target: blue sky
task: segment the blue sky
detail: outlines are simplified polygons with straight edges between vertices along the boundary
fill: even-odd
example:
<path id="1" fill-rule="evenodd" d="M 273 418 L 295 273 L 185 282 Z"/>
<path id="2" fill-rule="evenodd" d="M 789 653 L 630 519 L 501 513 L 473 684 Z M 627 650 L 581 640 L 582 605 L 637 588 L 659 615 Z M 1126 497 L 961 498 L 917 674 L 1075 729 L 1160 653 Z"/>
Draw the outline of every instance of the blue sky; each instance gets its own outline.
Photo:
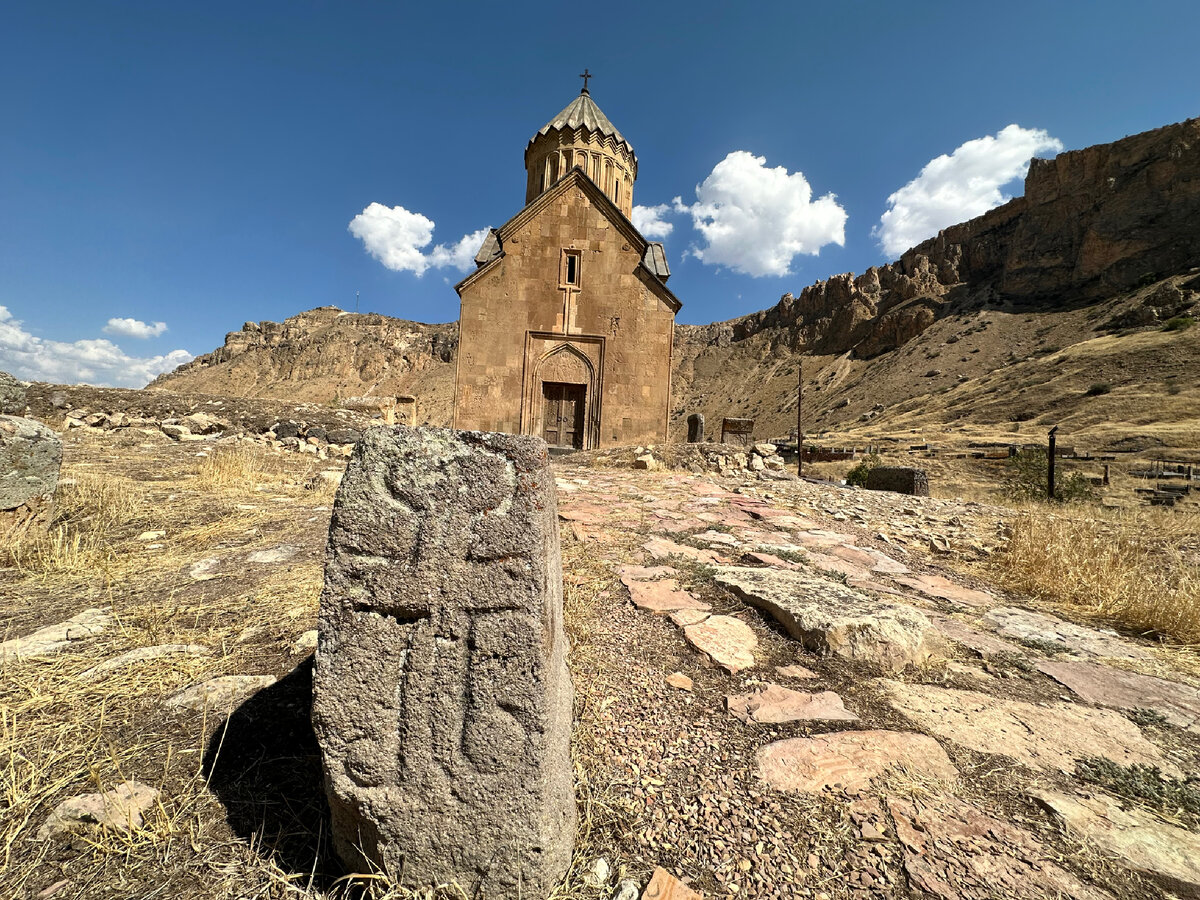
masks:
<path id="1" fill-rule="evenodd" d="M 1190 3 L 649 3 L 645 5 L 343 2 L 67 3 L 5 3 L 0 56 L 0 367 L 23 377 L 139 386 L 159 371 L 213 348 L 246 320 L 279 319 L 325 303 L 369 311 L 433 323 L 456 319 L 461 239 L 515 215 L 524 201 L 523 151 L 530 136 L 578 93 L 584 66 L 594 73 L 591 95 L 635 148 L 640 166 L 634 197 L 642 222 L 659 220 L 685 322 L 706 323 L 761 309 L 823 277 L 886 262 L 903 245 L 1021 191 L 1020 181 L 1002 183 L 1029 158 L 1107 141 L 1200 114 L 1200 82 L 1195 63 L 1200 4 Z M 373 203 L 386 212 L 352 235 L 348 225 Z"/>

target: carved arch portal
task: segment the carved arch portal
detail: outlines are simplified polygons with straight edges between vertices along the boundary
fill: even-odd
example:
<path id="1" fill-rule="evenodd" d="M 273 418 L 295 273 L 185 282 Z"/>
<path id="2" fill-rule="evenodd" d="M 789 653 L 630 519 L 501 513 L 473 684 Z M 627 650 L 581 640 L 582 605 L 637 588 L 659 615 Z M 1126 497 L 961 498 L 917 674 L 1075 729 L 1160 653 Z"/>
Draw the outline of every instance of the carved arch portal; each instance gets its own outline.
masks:
<path id="1" fill-rule="evenodd" d="M 584 450 L 599 446 L 604 338 L 599 336 L 529 333 L 527 337 L 522 432 L 542 436 L 546 435 L 547 384 L 552 394 L 555 386 L 574 402 L 582 405 L 581 445 Z"/>

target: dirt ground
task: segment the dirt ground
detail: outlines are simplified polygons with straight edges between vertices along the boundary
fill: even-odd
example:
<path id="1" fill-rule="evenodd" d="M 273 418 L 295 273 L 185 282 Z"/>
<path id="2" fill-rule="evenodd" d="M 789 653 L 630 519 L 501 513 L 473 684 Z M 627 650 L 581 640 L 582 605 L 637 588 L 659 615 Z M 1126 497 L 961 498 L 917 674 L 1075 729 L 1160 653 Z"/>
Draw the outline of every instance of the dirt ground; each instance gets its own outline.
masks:
<path id="1" fill-rule="evenodd" d="M 986 591 L 995 607 L 1047 608 L 989 582 L 989 560 L 1001 545 L 1012 510 L 968 501 L 901 497 L 805 482 L 765 482 L 579 465 L 567 457 L 557 461 L 570 661 L 576 694 L 575 756 L 581 825 L 573 867 L 556 897 L 609 898 L 619 877 L 644 883 L 662 865 L 708 897 L 993 897 L 1010 876 L 1023 886 L 1002 896 L 1156 898 L 1161 887 L 1075 840 L 1031 795 L 1036 788 L 1074 794 L 1096 786 L 1094 771 L 1032 768 L 1012 756 L 936 736 L 959 775 L 949 786 L 897 767 L 857 794 L 834 784 L 813 794 L 779 789 L 763 780 L 756 755 L 771 742 L 854 730 L 923 731 L 891 698 L 894 683 L 975 692 L 997 699 L 1098 710 L 1036 668 L 1043 661 L 1074 658 L 1062 649 L 998 636 L 983 623 L 989 609 L 931 596 L 874 573 L 877 602 L 896 599 L 1004 644 L 1002 652 L 983 652 L 951 640 L 930 664 L 888 675 L 869 663 L 806 651 L 775 619 L 721 587 L 710 564 L 675 553 L 653 561 L 644 546 L 655 535 L 738 564 L 751 552 L 772 552 L 780 563 L 806 565 L 806 542 L 838 534 L 838 546 L 882 553 L 916 574 L 942 574 L 960 588 Z M 153 428 L 110 432 L 76 429 L 66 434 L 58 539 L 12 552 L 0 575 L 0 639 L 18 638 L 92 608 L 108 611 L 112 625 L 49 656 L 0 660 L 0 895 L 13 898 L 328 897 L 387 891 L 378 881 L 348 878 L 329 848 L 319 752 L 310 726 L 311 656 L 328 523 L 339 463 L 214 440 L 175 444 Z M 680 587 L 751 628 L 757 641 L 753 666 L 732 674 L 690 643 L 669 617 L 636 608 L 618 575 L 622 565 L 669 564 Z M 46 840 L 36 834 L 58 802 L 131 779 L 161 791 L 141 826 L 127 832 L 90 829 Z M 770 683 L 838 694 L 859 722 L 742 723 L 726 709 L 726 698 Z M 1200 771 L 1197 734 L 1142 710 L 1124 712 L 1164 761 L 1163 773 Z M 1135 637 L 1109 635 L 1136 650 L 1112 666 L 1197 687 L 1193 652 Z M 1169 808 L 1130 779 L 1105 783 L 1129 806 L 1153 811 L 1195 833 L 1200 811 L 1196 782 L 1157 774 L 1183 801 Z M 251 694 L 197 709 L 173 708 L 168 701 L 190 686 L 228 675 L 271 676 L 275 681 Z M 88 670 L 129 650 L 167 645 L 202 647 L 91 674 Z M 918 809 L 938 849 L 914 850 L 910 809 Z M 949 809 L 974 828 L 969 839 L 937 832 Z M 775 667 L 799 664 L 816 676 L 803 682 L 785 681 Z M 601 886 L 584 878 L 599 856 L 613 873 Z M 953 554 L 931 551 L 928 532 L 947 535 Z M 676 672 L 691 678 L 690 691 L 666 683 Z"/>

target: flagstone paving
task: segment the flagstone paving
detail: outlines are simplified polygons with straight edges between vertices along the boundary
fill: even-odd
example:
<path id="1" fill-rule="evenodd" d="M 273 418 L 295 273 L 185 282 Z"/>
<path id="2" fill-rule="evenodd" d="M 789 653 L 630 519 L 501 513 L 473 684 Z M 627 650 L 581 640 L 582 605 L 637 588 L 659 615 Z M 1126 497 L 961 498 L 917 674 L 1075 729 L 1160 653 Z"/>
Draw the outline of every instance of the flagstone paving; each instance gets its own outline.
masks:
<path id="1" fill-rule="evenodd" d="M 1052 896 L 1088 900 L 1155 897 L 1157 888 L 1129 872 L 1116 880 L 1079 861 L 1078 848 L 1028 802 L 1015 818 L 1010 784 L 1039 780 L 1079 803 L 1094 790 L 1078 779 L 1077 761 L 1095 756 L 1176 775 L 1200 763 L 1198 747 L 1142 728 L 1122 712 L 1156 711 L 1180 736 L 1195 728 L 1197 687 L 1117 667 L 1154 660 L 1152 645 L 1021 606 L 1023 600 L 963 572 L 943 568 L 958 552 L 980 559 L 999 543 L 1009 511 L 975 504 L 856 491 L 804 482 L 765 484 L 663 472 L 589 471 L 567 467 L 559 474 L 574 488 L 559 497 L 564 519 L 604 533 L 625 609 L 620 641 L 654 671 L 642 720 L 630 710 L 603 725 L 620 745 L 643 747 L 642 756 L 620 755 L 639 775 L 638 825 L 631 834 L 637 858 L 707 886 L 704 896 L 837 897 L 1039 898 Z M 808 804 L 802 817 L 815 824 L 827 801 L 850 813 L 853 839 L 831 850 L 800 851 L 785 815 L 790 803 Z M 1185 854 L 1195 833 L 1154 830 L 1167 856 Z M 897 612 L 914 637 L 902 641 L 879 632 Z M 894 792 L 894 779 L 915 779 L 924 793 Z M 1118 861 L 1152 879 L 1159 877 L 1132 858 Z M 949 555 L 930 548 L 931 535 L 952 549 Z M 643 631 L 641 623 L 663 622 L 667 630 Z M 878 677 L 903 671 L 903 681 Z"/>

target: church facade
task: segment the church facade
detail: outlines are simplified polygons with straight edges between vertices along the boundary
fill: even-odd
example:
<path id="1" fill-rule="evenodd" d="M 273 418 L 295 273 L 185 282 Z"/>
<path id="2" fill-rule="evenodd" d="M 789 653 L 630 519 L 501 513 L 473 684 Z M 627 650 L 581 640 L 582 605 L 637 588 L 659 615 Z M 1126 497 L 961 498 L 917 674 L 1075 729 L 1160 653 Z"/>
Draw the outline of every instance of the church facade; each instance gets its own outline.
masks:
<path id="1" fill-rule="evenodd" d="M 665 284 L 670 274 L 661 244 L 647 241 L 630 222 L 638 163 L 633 149 L 591 99 L 586 82 L 581 94 L 533 136 L 525 151 L 527 205 L 510 220 L 490 233 L 476 258 L 477 269 L 455 286 L 461 300 L 454 412 L 455 428 L 539 435 L 552 446 L 583 449 L 666 440 L 669 415 L 674 318 L 681 305 Z"/>

